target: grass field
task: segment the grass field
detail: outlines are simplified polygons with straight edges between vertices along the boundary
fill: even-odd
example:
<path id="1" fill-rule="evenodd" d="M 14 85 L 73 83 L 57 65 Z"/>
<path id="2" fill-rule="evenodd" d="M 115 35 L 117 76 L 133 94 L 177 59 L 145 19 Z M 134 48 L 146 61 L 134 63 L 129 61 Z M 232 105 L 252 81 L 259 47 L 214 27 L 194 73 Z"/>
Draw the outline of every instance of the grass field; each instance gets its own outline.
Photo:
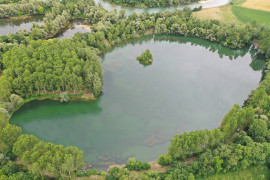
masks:
<path id="1" fill-rule="evenodd" d="M 218 7 L 206 9 L 194 13 L 195 16 L 203 20 L 211 19 L 218 20 L 224 23 L 230 24 L 234 23 L 235 24 L 242 24 L 253 23 L 255 20 L 259 25 L 263 25 L 269 27 L 270 27 L 270 12 L 266 11 L 258 10 L 262 7 L 263 7 L 268 10 L 268 4 L 270 4 L 270 0 L 232 0 L 232 2 L 226 5 Z M 245 7 L 251 7 L 254 9 L 247 8 Z"/>
<path id="2" fill-rule="evenodd" d="M 252 23 L 254 21 L 261 25 L 270 26 L 270 12 L 263 11 L 252 9 L 242 7 L 238 6 L 232 6 L 231 9 L 233 13 L 237 18 L 239 20 L 244 23 Z"/>
<path id="3" fill-rule="evenodd" d="M 245 0 L 247 1 L 243 3 L 242 6 L 243 7 L 247 8 L 260 10 L 265 11 L 270 11 L 270 0 Z"/>
<path id="4" fill-rule="evenodd" d="M 204 9 L 200 11 L 192 13 L 196 16 L 196 17 L 202 20 L 208 20 L 210 19 L 217 20 L 224 23 L 229 24 L 233 23 L 237 24 L 241 23 L 235 16 L 232 12 L 231 9 L 231 5 L 225 5 L 223 6 L 214 8 Z"/>

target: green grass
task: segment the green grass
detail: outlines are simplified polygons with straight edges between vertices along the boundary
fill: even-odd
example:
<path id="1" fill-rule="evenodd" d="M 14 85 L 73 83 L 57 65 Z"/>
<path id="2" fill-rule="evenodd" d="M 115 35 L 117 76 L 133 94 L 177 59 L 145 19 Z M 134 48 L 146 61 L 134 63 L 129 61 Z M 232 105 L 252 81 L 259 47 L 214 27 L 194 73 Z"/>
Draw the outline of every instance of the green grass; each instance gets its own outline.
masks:
<path id="1" fill-rule="evenodd" d="M 238 6 L 232 6 L 232 11 L 237 18 L 239 20 L 244 23 L 253 23 L 255 21 L 260 25 L 264 25 L 270 27 L 270 12 L 263 11 L 246 8 L 245 8 Z"/>
<path id="2" fill-rule="evenodd" d="M 219 174 L 206 178 L 198 178 L 198 180 L 269 180 L 270 178 L 270 171 L 267 167 L 261 166 L 259 167 L 250 167 L 244 170 L 235 171 L 233 172 L 229 172 L 225 174 Z"/>

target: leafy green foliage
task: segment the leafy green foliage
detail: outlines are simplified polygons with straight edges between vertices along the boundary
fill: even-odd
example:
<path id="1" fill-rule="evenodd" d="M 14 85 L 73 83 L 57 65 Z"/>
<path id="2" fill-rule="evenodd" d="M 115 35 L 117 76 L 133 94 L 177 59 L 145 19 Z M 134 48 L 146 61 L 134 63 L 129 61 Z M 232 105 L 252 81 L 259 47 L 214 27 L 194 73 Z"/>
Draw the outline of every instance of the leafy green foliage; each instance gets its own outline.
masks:
<path id="1" fill-rule="evenodd" d="M 259 36 L 259 51 L 265 54 L 267 58 L 270 58 L 270 31 L 269 29 L 265 29 L 267 30 L 262 31 Z"/>
<path id="2" fill-rule="evenodd" d="M 116 4 L 129 6 L 142 7 L 162 7 L 171 6 L 175 6 L 183 4 L 188 4 L 196 2 L 198 2 L 198 0 L 172 0 L 174 1 L 166 0 L 107 0 L 110 2 Z"/>
<path id="3" fill-rule="evenodd" d="M 171 164 L 173 161 L 173 160 L 170 154 L 168 153 L 164 155 L 160 155 L 158 159 L 158 164 L 163 165 L 163 166 Z"/>
<path id="4" fill-rule="evenodd" d="M 60 94 L 60 102 L 68 102 L 70 99 L 67 93 L 65 92 L 64 92 Z"/>
<path id="5" fill-rule="evenodd" d="M 34 41 L 28 46 L 15 47 L 10 51 L 4 54 L 3 59 L 4 69 L 2 78 L 6 79 L 6 81 L 0 81 L 6 85 L 3 88 L 11 84 L 11 89 L 5 89 L 6 92 L 10 90 L 10 93 L 16 93 L 24 97 L 28 97 L 36 93 L 45 92 L 66 91 L 76 93 L 85 90 L 91 91 L 96 97 L 102 92 L 102 70 L 98 56 L 89 48 L 70 40 L 65 40 L 61 41 L 57 39 L 46 41 Z M 5 94 L 1 96 L 4 98 Z M 18 104 L 19 102 L 14 103 Z"/>
<path id="6" fill-rule="evenodd" d="M 168 149 L 169 149 L 168 153 L 172 158 L 174 160 L 178 160 L 185 159 L 185 158 L 193 156 L 202 152 L 207 148 L 213 148 L 219 144 L 223 140 L 223 136 L 219 129 L 214 129 L 212 130 L 207 130 L 193 131 L 189 133 L 186 132 L 182 134 L 174 136 Z M 165 164 L 167 164 L 166 162 L 165 160 Z"/>
<path id="7" fill-rule="evenodd" d="M 132 170 L 140 171 L 141 170 L 146 170 L 151 168 L 151 165 L 148 163 L 139 161 L 134 158 L 129 158 L 127 162 L 126 168 L 131 171 Z"/>
<path id="8" fill-rule="evenodd" d="M 106 176 L 106 180 L 112 180 L 123 179 L 127 179 L 129 174 L 129 173 L 128 169 L 125 168 L 113 167 L 111 168 L 110 168 L 107 175 Z"/>
<path id="9" fill-rule="evenodd" d="M 19 3 L 12 3 L 0 6 L 0 18 L 8 17 L 13 16 L 30 15 L 39 14 L 43 14 L 45 10 L 49 10 L 52 8 L 53 2 L 47 1 L 31 0 L 29 3 L 29 0 L 25 1 L 20 0 L 1 0 L 0 3 L 0 4 L 4 2 L 6 3 L 9 1 L 17 2 Z M 19 2 L 17 1 L 21 1 Z"/>
<path id="10" fill-rule="evenodd" d="M 239 105 L 236 104 L 225 116 L 222 121 L 221 125 L 221 129 L 224 133 L 225 134 L 225 138 L 229 138 L 237 131 L 243 130 L 253 121 L 255 116 L 253 108 L 245 108 L 241 109 Z"/>
<path id="11" fill-rule="evenodd" d="M 243 145 L 231 143 L 232 144 L 224 144 L 220 146 L 214 150 L 208 150 L 199 156 L 198 160 L 193 162 L 188 166 L 179 162 L 172 163 L 172 168 L 168 170 L 169 174 L 168 177 L 174 179 L 188 179 L 188 177 L 194 178 L 194 174 L 196 177 L 201 176 L 206 177 L 220 172 L 224 173 L 232 170 L 245 169 L 248 167 L 253 166 L 263 165 L 266 163 L 266 159 L 270 156 L 269 151 L 270 144 L 265 144 L 255 143 L 251 141 L 249 145 L 245 146 Z"/>
<path id="12" fill-rule="evenodd" d="M 260 142 L 266 142 L 266 139 L 269 143 L 270 139 L 270 133 L 268 129 L 268 127 L 266 121 L 265 121 L 261 119 L 256 119 L 251 123 L 250 127 L 249 125 L 248 133 L 255 141 Z"/>
<path id="13" fill-rule="evenodd" d="M 0 36 L 0 59 L 1 68 L 4 72 L 0 79 L 0 97 L 7 102 L 0 104 L 0 142 L 3 153 L 0 157 L 1 163 L 1 168 L 5 166 L 4 170 L 0 174 L 4 179 L 12 173 L 13 178 L 31 179 L 36 178 L 41 179 L 46 174 L 50 176 L 65 178 L 71 178 L 78 173 L 83 165 L 82 153 L 75 148 L 59 146 L 41 141 L 33 136 L 21 135 L 21 129 L 8 123 L 8 114 L 6 110 L 11 111 L 22 102 L 20 96 L 27 97 L 39 92 L 50 93 L 79 93 L 85 90 L 91 91 L 96 96 L 102 92 L 102 70 L 97 53 L 101 52 L 107 48 L 129 38 L 135 38 L 146 34 L 190 36 L 201 38 L 233 48 L 238 48 L 250 44 L 255 40 L 259 40 L 258 44 L 261 52 L 269 58 L 270 50 L 270 31 L 263 28 L 228 26 L 215 21 L 201 21 L 192 16 L 192 11 L 186 7 L 183 11 L 168 11 L 152 14 L 145 13 L 139 14 L 134 13 L 127 18 L 123 9 L 118 15 L 116 11 L 108 12 L 103 8 L 94 6 L 93 1 L 81 0 L 76 1 L 66 0 L 60 1 L 40 1 L 34 2 L 31 8 L 27 2 L 0 8 L 0 17 L 16 16 L 25 14 L 51 12 L 47 13 L 43 25 L 33 24 L 30 32 L 21 31 L 5 36 Z M 159 163 L 163 165 L 173 164 L 171 168 L 165 176 L 155 173 L 150 173 L 142 175 L 132 175 L 128 169 L 115 167 L 109 170 L 106 179 L 126 179 L 132 176 L 136 179 L 166 179 L 191 179 L 200 176 L 207 176 L 217 173 L 246 168 L 255 165 L 270 165 L 269 127 L 270 107 L 270 64 L 268 63 L 265 70 L 266 74 L 258 89 L 252 92 L 242 109 L 236 104 L 224 118 L 219 129 L 195 131 L 178 135 L 173 138 L 167 154 L 159 157 Z M 64 40 L 31 41 L 44 38 L 54 34 L 65 25 L 71 17 L 83 17 L 93 24 L 91 33 L 77 33 L 73 38 Z M 22 174 L 15 164 L 9 161 L 17 156 L 26 167 L 33 177 L 29 178 L 27 173 Z M 131 159 L 127 166 L 130 170 L 148 168 L 148 164 Z M 149 1 L 149 6 L 155 6 L 155 2 L 160 6 L 177 4 L 181 1 L 168 2 L 164 1 Z M 190 157 L 194 158 L 189 165 L 178 162 Z M 245 132 L 241 130 L 248 130 L 248 136 Z"/>
<path id="14" fill-rule="evenodd" d="M 7 124 L 6 127 L 3 128 L 0 132 L 0 144 L 5 147 L 7 146 L 12 147 L 14 143 L 15 143 L 17 139 L 21 134 L 22 131 L 20 127 L 14 126 L 16 125 Z"/>
<path id="15" fill-rule="evenodd" d="M 68 147 L 64 148 L 63 146 L 50 143 L 46 143 L 38 140 L 38 139 L 31 135 L 23 135 L 18 138 L 18 141 L 14 144 L 13 151 L 16 155 L 20 157 L 23 164 L 28 166 L 29 171 L 34 175 L 38 177 L 44 176 L 44 171 L 46 171 L 52 176 L 67 176 L 65 175 L 71 176 L 82 168 L 84 164 L 83 157 L 83 153 L 74 147 Z"/>
<path id="16" fill-rule="evenodd" d="M 136 58 L 138 60 L 139 60 L 140 63 L 151 64 L 153 61 L 153 56 L 149 49 L 148 49 L 144 51 L 141 55 Z"/>

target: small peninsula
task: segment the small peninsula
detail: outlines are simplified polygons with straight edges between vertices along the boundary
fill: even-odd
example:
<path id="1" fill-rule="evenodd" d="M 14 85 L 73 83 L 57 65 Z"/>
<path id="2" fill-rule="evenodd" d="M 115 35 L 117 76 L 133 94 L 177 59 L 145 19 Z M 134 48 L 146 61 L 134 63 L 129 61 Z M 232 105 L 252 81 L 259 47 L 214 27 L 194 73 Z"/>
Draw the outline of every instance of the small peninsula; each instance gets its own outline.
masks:
<path id="1" fill-rule="evenodd" d="M 152 64 L 153 60 L 153 56 L 149 49 L 148 49 L 141 54 L 141 55 L 136 58 L 140 63 L 145 64 Z"/>

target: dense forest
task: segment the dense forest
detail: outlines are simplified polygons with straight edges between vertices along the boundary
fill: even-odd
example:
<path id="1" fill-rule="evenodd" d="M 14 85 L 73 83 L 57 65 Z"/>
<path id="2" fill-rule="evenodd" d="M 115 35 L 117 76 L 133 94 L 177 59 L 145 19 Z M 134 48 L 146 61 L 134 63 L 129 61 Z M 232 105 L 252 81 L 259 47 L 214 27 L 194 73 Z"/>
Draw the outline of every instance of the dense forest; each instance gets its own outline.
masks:
<path id="1" fill-rule="evenodd" d="M 107 0 L 107 1 L 112 3 L 115 4 L 127 6 L 142 7 L 162 7 L 175 6 L 179 5 L 188 4 L 200 1 L 198 0 Z"/>
<path id="2" fill-rule="evenodd" d="M 18 3 L 18 0 L 0 0 L 0 4 L 7 4 L 14 3 Z"/>
<path id="3" fill-rule="evenodd" d="M 32 0 L 28 0 L 30 1 L 19 1 L 18 3 L 14 3 L 8 4 L 0 5 L 0 18 L 18 16 L 25 15 L 29 15 L 42 14 L 46 11 L 49 11 L 53 5 L 54 4 L 50 1 Z"/>
<path id="4" fill-rule="evenodd" d="M 131 38 L 136 38 L 146 35 L 172 35 L 196 37 L 219 43 L 230 48 L 240 48 L 256 42 L 260 52 L 270 59 L 270 30 L 263 27 L 258 27 L 250 25 L 243 26 L 231 25 L 225 25 L 218 21 L 202 21 L 194 17 L 191 10 L 187 8 L 183 10 L 167 11 L 151 14 L 147 13 L 126 15 L 124 10 L 108 12 L 100 6 L 95 6 L 93 1 L 81 0 L 75 2 L 70 0 L 56 1 L 30 1 L 8 5 L 8 8 L 0 5 L 0 16 L 5 17 L 23 15 L 40 14 L 47 12 L 42 25 L 33 24 L 30 32 L 21 30 L 16 33 L 0 37 L 0 63 L 1 67 L 0 90 L 0 179 L 39 179 L 48 177 L 65 178 L 76 176 L 90 175 L 80 171 L 84 165 L 82 152 L 74 147 L 65 147 L 44 142 L 31 135 L 24 135 L 19 127 L 9 124 L 10 113 L 19 106 L 27 99 L 39 94 L 60 94 L 64 92 L 63 96 L 85 92 L 92 93 L 97 97 L 102 91 L 102 70 L 98 54 L 118 43 Z M 270 101 L 270 63 L 267 61 L 262 80 L 258 88 L 252 92 L 242 108 L 236 104 L 223 119 L 220 127 L 212 130 L 203 130 L 180 134 L 173 138 L 166 154 L 159 157 L 158 164 L 171 166 L 166 173 L 149 172 L 138 174 L 130 172 L 134 170 L 149 169 L 149 164 L 131 158 L 127 163 L 126 168 L 115 167 L 110 169 L 106 176 L 110 179 L 132 178 L 136 179 L 193 179 L 201 176 L 206 177 L 217 173 L 243 169 L 250 166 L 265 165 L 270 167 L 270 123 L 269 119 Z M 62 40 L 54 39 L 44 40 L 59 31 L 71 18 L 86 18 L 92 25 L 92 33 L 77 33 L 73 38 Z M 188 164 L 184 161 L 189 159 L 193 159 Z M 34 5 L 30 8 L 29 3 Z"/>
<path id="5" fill-rule="evenodd" d="M 98 97 L 102 90 L 102 69 L 99 58 L 91 48 L 77 42 L 72 41 L 68 39 L 61 41 L 58 38 L 53 40 L 45 41 L 31 41 L 29 46 L 22 45 L 18 47 L 14 47 L 3 55 L 3 64 L 4 70 L 0 80 L 1 86 L 0 85 L 1 98 L 4 99 L 8 98 L 11 94 L 15 93 L 23 97 L 28 97 L 36 93 L 45 92 L 51 92 L 64 91 L 77 93 L 82 90 L 88 90 Z"/>

